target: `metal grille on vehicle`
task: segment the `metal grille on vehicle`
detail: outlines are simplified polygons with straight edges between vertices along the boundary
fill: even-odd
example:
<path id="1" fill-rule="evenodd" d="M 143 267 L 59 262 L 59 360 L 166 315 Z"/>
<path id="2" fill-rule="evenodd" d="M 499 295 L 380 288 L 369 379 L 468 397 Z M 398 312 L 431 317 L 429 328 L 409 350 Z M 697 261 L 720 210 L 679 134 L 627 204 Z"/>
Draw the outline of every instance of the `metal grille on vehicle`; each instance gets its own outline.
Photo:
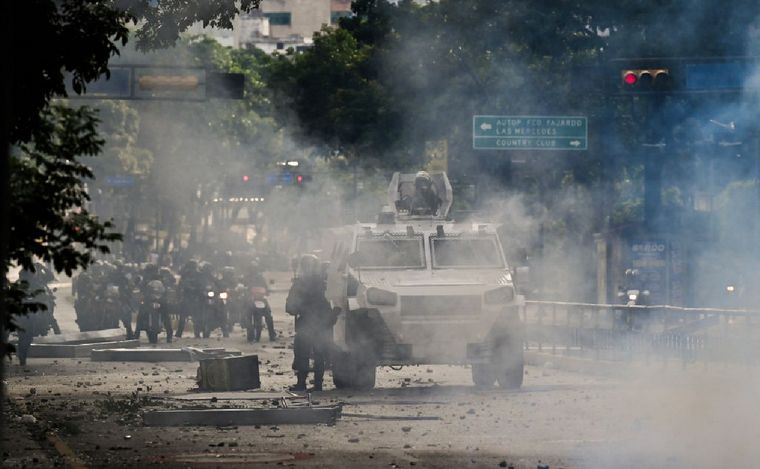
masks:
<path id="1" fill-rule="evenodd" d="M 437 317 L 446 316 L 470 316 L 479 314 L 481 311 L 481 295 L 466 295 L 459 296 L 451 295 L 449 296 L 402 296 L 400 301 L 401 313 L 402 316 L 433 316 Z"/>

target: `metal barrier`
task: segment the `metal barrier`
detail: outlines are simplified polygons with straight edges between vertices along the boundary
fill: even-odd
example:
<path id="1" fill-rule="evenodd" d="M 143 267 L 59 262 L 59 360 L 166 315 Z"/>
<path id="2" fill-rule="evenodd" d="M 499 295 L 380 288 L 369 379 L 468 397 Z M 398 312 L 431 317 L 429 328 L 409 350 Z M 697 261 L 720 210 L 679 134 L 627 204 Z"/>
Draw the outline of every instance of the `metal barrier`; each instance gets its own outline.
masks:
<path id="1" fill-rule="evenodd" d="M 526 347 L 556 354 L 577 355 L 599 359 L 624 360 L 662 358 L 679 358 L 684 364 L 697 361 L 718 361 L 754 364 L 760 356 L 760 311 L 740 309 L 690 308 L 663 305 L 641 306 L 542 301 L 529 300 L 524 303 L 523 316 L 527 334 Z"/>

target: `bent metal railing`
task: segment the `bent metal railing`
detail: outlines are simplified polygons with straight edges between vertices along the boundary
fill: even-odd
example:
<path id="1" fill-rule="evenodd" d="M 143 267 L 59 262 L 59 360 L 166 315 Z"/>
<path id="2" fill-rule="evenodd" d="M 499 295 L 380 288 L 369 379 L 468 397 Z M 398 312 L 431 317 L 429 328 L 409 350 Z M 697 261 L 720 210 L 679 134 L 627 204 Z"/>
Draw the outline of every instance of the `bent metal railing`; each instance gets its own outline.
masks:
<path id="1" fill-rule="evenodd" d="M 664 305 L 637 306 L 527 300 L 523 309 L 523 318 L 526 328 L 526 347 L 537 351 L 575 355 L 599 359 L 623 360 L 659 358 L 679 358 L 684 364 L 696 361 L 721 361 L 754 364 L 760 356 L 760 311 L 741 309 L 691 308 Z"/>

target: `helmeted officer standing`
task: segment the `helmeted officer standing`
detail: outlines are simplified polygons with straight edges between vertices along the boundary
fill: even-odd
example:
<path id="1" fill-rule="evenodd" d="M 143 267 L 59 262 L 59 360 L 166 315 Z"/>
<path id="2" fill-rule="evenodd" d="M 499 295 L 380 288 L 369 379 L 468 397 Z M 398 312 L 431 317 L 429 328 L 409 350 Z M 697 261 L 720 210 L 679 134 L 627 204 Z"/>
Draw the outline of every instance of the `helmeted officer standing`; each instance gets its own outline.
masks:
<path id="1" fill-rule="evenodd" d="M 178 284 L 179 310 L 179 318 L 176 333 L 176 337 L 181 337 L 184 331 L 187 318 L 192 315 L 194 321 L 196 320 L 203 306 L 204 295 L 200 282 L 200 275 L 198 271 L 198 265 L 196 261 L 190 260 L 184 264 L 180 271 L 180 279 Z"/>
<path id="2" fill-rule="evenodd" d="M 297 383 L 289 388 L 294 391 L 305 391 L 309 368 L 309 359 L 314 358 L 314 386 L 310 391 L 322 391 L 324 372 L 328 360 L 329 352 L 329 332 L 334 321 L 330 305 L 325 296 L 326 285 L 319 260 L 315 255 L 306 255 L 301 258 L 299 267 L 300 275 L 294 280 L 286 301 L 286 312 L 295 316 L 295 325 L 294 358 L 293 365 L 297 378 Z"/>
<path id="3" fill-rule="evenodd" d="M 43 266 L 35 263 L 34 270 L 22 270 L 19 274 L 19 281 L 24 282 L 27 295 L 23 303 L 34 303 L 43 305 L 42 309 L 29 312 L 16 318 L 16 323 L 19 327 L 17 352 L 20 364 L 24 367 L 34 337 L 46 335 L 51 327 L 54 320 L 53 316 L 54 298 L 52 292 L 48 287 L 49 278 Z"/>

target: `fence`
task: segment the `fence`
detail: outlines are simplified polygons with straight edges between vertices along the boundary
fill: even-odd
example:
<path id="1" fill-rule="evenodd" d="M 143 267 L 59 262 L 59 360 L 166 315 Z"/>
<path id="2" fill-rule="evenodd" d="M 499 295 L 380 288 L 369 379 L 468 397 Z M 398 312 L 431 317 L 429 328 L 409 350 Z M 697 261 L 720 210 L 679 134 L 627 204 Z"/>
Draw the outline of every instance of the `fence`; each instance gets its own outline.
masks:
<path id="1" fill-rule="evenodd" d="M 718 361 L 753 364 L 760 355 L 760 311 L 752 310 L 677 307 L 663 305 L 637 306 L 543 301 L 526 301 L 523 316 L 527 334 L 526 346 L 531 349 L 603 359 L 619 360 L 680 358 L 684 363 L 698 361 Z"/>

